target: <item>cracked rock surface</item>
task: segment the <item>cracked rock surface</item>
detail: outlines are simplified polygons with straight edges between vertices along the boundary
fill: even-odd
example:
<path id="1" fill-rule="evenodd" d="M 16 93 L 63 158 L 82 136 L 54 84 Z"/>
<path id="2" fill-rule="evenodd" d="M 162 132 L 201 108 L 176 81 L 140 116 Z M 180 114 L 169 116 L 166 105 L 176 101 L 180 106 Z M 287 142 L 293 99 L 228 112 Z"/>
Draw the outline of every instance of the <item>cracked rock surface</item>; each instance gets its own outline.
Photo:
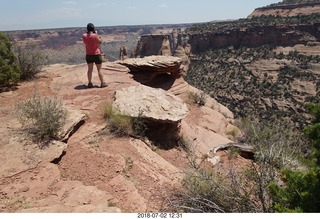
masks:
<path id="1" fill-rule="evenodd" d="M 114 101 L 114 93 L 119 90 L 142 85 L 129 73 L 127 68 L 117 63 L 103 63 L 103 72 L 105 79 L 109 86 L 105 88 L 98 88 L 99 82 L 97 72 L 93 72 L 93 80 L 94 88 L 87 89 L 86 64 L 74 65 L 57 64 L 46 67 L 40 77 L 32 81 L 20 83 L 16 90 L 0 93 L 0 119 L 0 212 L 133 212 L 160 211 L 163 197 L 171 190 L 179 185 L 185 171 L 189 168 L 186 152 L 175 146 L 166 150 L 159 148 L 155 150 L 142 141 L 131 137 L 117 137 L 109 133 L 107 129 L 107 122 L 102 115 L 102 110 L 105 103 L 109 101 Z M 149 89 L 163 93 L 164 97 L 170 97 L 169 106 L 178 100 L 181 112 L 177 118 L 181 121 L 180 134 L 194 140 L 195 147 L 195 155 L 201 157 L 206 154 L 215 146 L 232 142 L 226 134 L 228 129 L 236 128 L 232 125 L 233 114 L 225 107 L 213 99 L 208 98 L 205 106 L 200 108 L 188 99 L 188 92 L 201 92 L 186 83 L 183 78 L 177 78 L 159 76 L 153 80 Z M 60 139 L 41 149 L 23 134 L 21 125 L 12 113 L 15 104 L 33 96 L 36 88 L 41 97 L 56 97 L 61 100 L 69 113 L 67 125 L 60 134 Z"/>

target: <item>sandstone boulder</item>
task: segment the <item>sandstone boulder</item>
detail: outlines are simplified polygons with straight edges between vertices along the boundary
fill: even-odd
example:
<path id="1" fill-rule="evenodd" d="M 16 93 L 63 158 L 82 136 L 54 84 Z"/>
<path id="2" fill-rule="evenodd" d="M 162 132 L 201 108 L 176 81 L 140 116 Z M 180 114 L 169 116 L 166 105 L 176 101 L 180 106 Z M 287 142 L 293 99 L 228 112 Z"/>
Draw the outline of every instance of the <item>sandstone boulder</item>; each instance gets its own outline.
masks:
<path id="1" fill-rule="evenodd" d="M 182 46 L 180 45 L 176 47 L 178 48 L 176 48 L 174 56 L 177 57 L 181 58 L 183 62 L 184 70 L 184 72 L 186 72 L 188 71 L 188 67 L 190 64 L 191 46 L 188 44 Z"/>
<path id="2" fill-rule="evenodd" d="M 183 74 L 184 70 L 182 63 L 182 59 L 177 57 L 169 56 L 147 56 L 149 57 L 129 59 L 116 62 L 129 68 L 132 75 L 134 79 L 142 83 L 146 83 L 151 81 L 157 76 L 161 74 L 168 74 L 176 78 L 178 78 Z"/>
<path id="3" fill-rule="evenodd" d="M 115 92 L 115 100 L 112 107 L 121 113 L 121 114 L 140 119 L 147 128 L 145 135 L 152 141 L 158 143 L 163 146 L 169 147 L 174 146 L 179 137 L 180 125 L 181 120 L 187 116 L 189 111 L 186 105 L 182 102 L 180 98 L 172 94 L 161 89 L 152 88 L 143 85 L 133 86 L 119 90 Z"/>
<path id="4" fill-rule="evenodd" d="M 181 99 L 174 95 L 161 89 L 156 89 L 152 88 L 143 85 L 133 86 L 119 90 L 115 91 L 115 100 L 112 106 L 121 113 L 133 117 L 141 117 L 157 121 L 171 123 L 177 122 L 184 118 L 188 115 L 188 110 L 187 106 L 183 103 Z"/>
<path id="5" fill-rule="evenodd" d="M 63 126 L 61 131 L 60 132 L 58 137 L 60 141 L 64 142 L 68 142 L 67 141 L 78 128 L 83 124 L 84 124 L 86 116 L 84 113 L 79 110 L 73 109 L 69 107 L 66 107 L 68 113 L 68 117 L 65 125 Z"/>

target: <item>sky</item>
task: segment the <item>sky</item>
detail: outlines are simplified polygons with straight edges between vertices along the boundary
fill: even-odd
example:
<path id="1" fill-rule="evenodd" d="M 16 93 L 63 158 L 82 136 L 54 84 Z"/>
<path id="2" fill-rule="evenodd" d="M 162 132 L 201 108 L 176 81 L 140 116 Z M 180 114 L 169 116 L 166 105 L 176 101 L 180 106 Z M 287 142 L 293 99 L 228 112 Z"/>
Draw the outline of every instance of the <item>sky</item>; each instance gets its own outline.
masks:
<path id="1" fill-rule="evenodd" d="M 0 31 L 17 30 L 44 29 L 70 27 L 85 27 L 87 23 L 91 22 L 98 26 L 136 25 L 153 24 L 167 24 L 190 23 L 207 22 L 215 20 L 236 19 L 247 17 L 256 8 L 280 2 L 282 0 L 93 0 L 0 0 Z"/>

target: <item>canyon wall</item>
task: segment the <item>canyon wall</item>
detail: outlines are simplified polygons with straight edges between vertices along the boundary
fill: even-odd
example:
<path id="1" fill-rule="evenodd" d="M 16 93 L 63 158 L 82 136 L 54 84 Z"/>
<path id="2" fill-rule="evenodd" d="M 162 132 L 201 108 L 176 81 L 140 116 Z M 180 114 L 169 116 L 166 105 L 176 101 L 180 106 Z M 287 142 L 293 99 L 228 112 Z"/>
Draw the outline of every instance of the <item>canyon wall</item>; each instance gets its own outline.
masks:
<path id="1" fill-rule="evenodd" d="M 282 16 L 286 17 L 306 15 L 316 14 L 319 13 L 320 9 L 320 2 L 315 1 L 313 2 L 306 3 L 286 4 L 284 3 L 280 4 L 272 5 L 255 9 L 254 12 L 249 15 L 248 18 L 250 18 L 262 16 L 269 16 L 267 15 L 276 16 Z"/>
<path id="2" fill-rule="evenodd" d="M 192 33 L 186 35 L 182 35 L 179 37 L 188 38 L 188 44 L 190 44 L 192 49 L 192 53 L 197 53 L 205 51 L 209 49 L 215 49 L 227 47 L 231 46 L 238 47 L 242 46 L 247 47 L 256 47 L 261 46 L 266 44 L 276 46 L 292 46 L 298 44 L 304 44 L 311 41 L 319 41 L 320 33 L 319 31 L 320 23 L 316 23 L 312 25 L 273 26 L 258 26 L 242 28 L 235 28 L 227 30 L 211 32 L 202 33 L 198 32 Z M 181 42 L 182 40 L 178 41 Z"/>

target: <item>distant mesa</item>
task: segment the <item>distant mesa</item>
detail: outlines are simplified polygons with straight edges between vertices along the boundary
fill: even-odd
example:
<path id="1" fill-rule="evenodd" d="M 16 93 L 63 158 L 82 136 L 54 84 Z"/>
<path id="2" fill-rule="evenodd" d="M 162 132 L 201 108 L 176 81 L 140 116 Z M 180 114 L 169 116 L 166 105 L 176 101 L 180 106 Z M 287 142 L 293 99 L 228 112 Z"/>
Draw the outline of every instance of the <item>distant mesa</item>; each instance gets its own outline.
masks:
<path id="1" fill-rule="evenodd" d="M 283 3 L 273 4 L 269 6 L 268 6 L 255 9 L 254 12 L 249 15 L 248 18 L 250 18 L 262 16 L 270 16 L 268 15 L 274 16 L 289 17 L 305 15 L 319 14 L 320 12 L 320 2 L 318 1 L 312 1 L 301 3 L 289 3 L 286 1 L 281 2 Z"/>

